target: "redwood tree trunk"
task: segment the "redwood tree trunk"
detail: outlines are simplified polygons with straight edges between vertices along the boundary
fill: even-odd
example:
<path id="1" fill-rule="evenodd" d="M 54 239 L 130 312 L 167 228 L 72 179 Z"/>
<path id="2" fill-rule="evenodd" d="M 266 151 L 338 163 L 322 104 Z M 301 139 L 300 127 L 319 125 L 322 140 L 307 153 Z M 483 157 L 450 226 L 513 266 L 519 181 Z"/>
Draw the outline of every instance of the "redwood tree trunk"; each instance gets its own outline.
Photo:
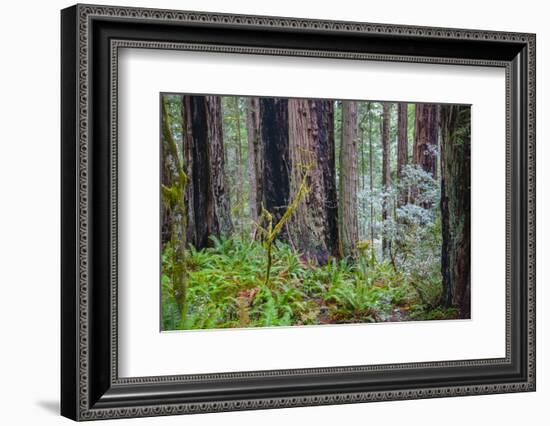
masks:
<path id="1" fill-rule="evenodd" d="M 423 170 L 429 173 L 435 178 L 437 175 L 437 158 L 438 136 L 438 106 L 434 104 L 417 104 L 415 116 L 415 130 L 413 150 L 413 163 L 421 166 Z"/>
<path id="2" fill-rule="evenodd" d="M 263 159 L 263 170 L 262 185 L 263 189 L 262 200 L 264 206 L 273 216 L 274 223 L 278 222 L 284 213 L 289 201 L 289 172 L 290 168 L 289 157 L 288 105 L 288 99 L 280 98 L 260 98 L 260 132 L 262 144 L 261 155 Z M 285 236 L 284 231 L 280 235 L 281 239 Z"/>
<path id="3" fill-rule="evenodd" d="M 263 162 L 261 154 L 260 116 L 260 110 L 259 99 L 254 97 L 250 97 L 246 99 L 247 110 L 246 108 L 247 135 L 248 143 L 248 162 L 249 188 L 249 201 L 251 213 L 251 217 L 253 221 L 257 222 L 258 218 L 261 213 L 262 193 L 263 193 L 262 186 Z"/>
<path id="4" fill-rule="evenodd" d="M 337 198 L 334 159 L 334 113 L 333 102 L 324 100 L 290 99 L 288 105 L 289 129 L 289 152 L 291 161 L 290 184 L 290 199 L 294 199 L 299 190 L 304 173 L 308 174 L 307 183 L 309 191 L 301 200 L 288 223 L 290 242 L 309 259 L 314 259 L 320 264 L 325 264 L 329 258 L 338 255 L 338 243 Z"/>
<path id="5" fill-rule="evenodd" d="M 441 128 L 442 132 L 441 155 L 441 205 L 442 227 L 442 269 L 443 287 L 442 302 L 445 306 L 458 308 L 461 318 L 470 318 L 470 270 L 471 266 L 470 253 L 471 238 L 470 233 L 470 138 L 470 107 L 453 105 L 446 105 L 441 107 Z"/>
<path id="6" fill-rule="evenodd" d="M 357 184 L 358 180 L 357 171 L 358 107 L 357 102 L 353 101 L 342 101 L 342 134 L 340 152 L 340 175 L 339 184 L 340 188 L 339 211 L 340 237 L 341 255 L 355 257 L 357 253 L 358 227 L 357 214 Z"/>
<path id="7" fill-rule="evenodd" d="M 397 146 L 397 175 L 399 179 L 401 179 L 403 167 L 407 165 L 408 161 L 408 103 L 398 103 L 398 133 L 397 137 L 398 141 Z"/>
<path id="8" fill-rule="evenodd" d="M 183 103 L 184 146 L 187 160 L 186 164 L 188 179 L 186 194 L 188 209 L 188 222 L 187 231 L 188 241 L 197 248 L 201 249 L 208 246 L 210 235 L 220 236 L 231 231 L 231 223 L 229 215 L 229 195 L 225 188 L 223 134 L 221 116 L 221 102 L 219 97 L 191 96 L 183 96 Z"/>
<path id="9" fill-rule="evenodd" d="M 388 103 L 383 103 L 382 124 L 382 133 L 381 137 L 382 141 L 382 186 L 384 191 L 388 190 L 391 184 L 390 155 L 390 109 L 391 105 Z M 384 196 L 382 204 L 382 219 L 385 220 L 389 217 L 389 197 Z M 388 242 L 385 236 L 382 240 L 382 246 L 384 254 L 388 248 Z"/>
<path id="10" fill-rule="evenodd" d="M 232 230 L 232 225 L 230 213 L 230 202 L 229 189 L 225 169 L 225 153 L 223 135 L 223 124 L 221 98 L 220 96 L 206 96 L 208 132 L 208 142 L 207 140 L 209 162 L 208 166 L 210 173 L 210 190 L 208 196 L 209 219 L 211 222 L 211 234 L 218 236 L 228 236 Z"/>

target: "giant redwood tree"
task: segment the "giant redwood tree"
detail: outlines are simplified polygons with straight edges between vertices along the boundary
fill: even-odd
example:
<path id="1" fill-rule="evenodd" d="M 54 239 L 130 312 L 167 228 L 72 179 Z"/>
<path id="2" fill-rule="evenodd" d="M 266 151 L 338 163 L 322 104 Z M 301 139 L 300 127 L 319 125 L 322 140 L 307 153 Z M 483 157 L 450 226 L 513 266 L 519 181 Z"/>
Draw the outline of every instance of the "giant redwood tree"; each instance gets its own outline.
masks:
<path id="1" fill-rule="evenodd" d="M 441 109 L 441 132 L 442 136 L 441 151 L 441 203 L 442 235 L 441 268 L 443 279 L 442 303 L 446 306 L 458 308 L 462 318 L 470 318 L 470 284 L 471 270 L 470 249 L 471 243 L 470 202 L 470 107 L 457 105 L 444 105 Z"/>
<path id="2" fill-rule="evenodd" d="M 223 134 L 222 102 L 220 96 L 206 96 L 208 132 L 208 162 L 210 187 L 209 200 L 213 210 L 210 215 L 212 233 L 217 236 L 228 236 L 231 232 L 233 227 L 231 222 L 229 189 L 227 181 L 225 162 L 225 154 Z"/>
<path id="3" fill-rule="evenodd" d="M 289 182 L 289 172 L 290 168 L 289 153 L 288 103 L 288 99 L 282 98 L 260 98 L 259 102 L 260 108 L 260 134 L 262 142 L 261 155 L 263 159 L 262 188 L 262 201 L 264 208 L 272 214 L 274 223 L 278 222 L 284 213 L 288 204 L 290 187 Z M 281 237 L 285 236 L 283 231 Z"/>
<path id="4" fill-rule="evenodd" d="M 334 109 L 333 101 L 314 99 L 290 99 L 288 103 L 290 174 L 290 199 L 294 200 L 300 190 L 301 183 L 305 174 L 308 189 L 305 196 L 301 198 L 297 207 L 288 221 L 289 241 L 302 253 L 307 257 L 315 260 L 320 264 L 325 264 L 330 256 L 338 256 L 338 207 L 335 172 Z"/>
<path id="5" fill-rule="evenodd" d="M 184 142 L 188 180 L 186 194 L 188 209 L 187 215 L 188 219 L 187 233 L 188 241 L 196 247 L 200 249 L 208 246 L 210 235 L 218 236 L 230 234 L 232 228 L 230 217 L 229 195 L 226 186 L 224 159 L 223 133 L 221 111 L 221 101 L 219 96 L 184 96 L 182 109 L 184 132 Z"/>
<path id="6" fill-rule="evenodd" d="M 357 195 L 358 175 L 357 171 L 358 141 L 358 104 L 354 101 L 342 101 L 342 107 L 341 142 L 339 164 L 340 175 L 339 178 L 340 194 L 339 203 L 339 231 L 341 251 L 341 255 L 355 257 L 357 254 L 358 229 L 357 210 Z"/>

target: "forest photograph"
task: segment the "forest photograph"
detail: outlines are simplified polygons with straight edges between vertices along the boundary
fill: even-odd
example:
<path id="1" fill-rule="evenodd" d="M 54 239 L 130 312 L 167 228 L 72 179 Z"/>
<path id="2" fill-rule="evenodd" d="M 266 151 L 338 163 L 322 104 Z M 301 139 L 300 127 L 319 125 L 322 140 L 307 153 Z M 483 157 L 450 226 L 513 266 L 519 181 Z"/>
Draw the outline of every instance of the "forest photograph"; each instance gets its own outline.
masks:
<path id="1" fill-rule="evenodd" d="M 161 331 L 212 329 L 470 319 L 470 187 L 471 105 L 354 100 L 291 98 L 160 93 L 160 283 Z"/>

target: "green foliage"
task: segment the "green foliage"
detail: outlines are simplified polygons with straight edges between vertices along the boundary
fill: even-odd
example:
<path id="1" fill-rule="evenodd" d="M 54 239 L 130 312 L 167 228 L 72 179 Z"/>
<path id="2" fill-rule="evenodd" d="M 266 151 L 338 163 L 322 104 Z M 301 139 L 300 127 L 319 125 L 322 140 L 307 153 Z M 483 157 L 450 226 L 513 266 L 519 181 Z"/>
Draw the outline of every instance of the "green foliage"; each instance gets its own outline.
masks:
<path id="1" fill-rule="evenodd" d="M 250 182 L 248 157 L 247 102 L 245 97 L 223 96 L 222 101 L 224 150 L 226 187 L 231 201 L 231 219 L 234 225 L 234 235 L 223 239 L 212 238 L 211 247 L 199 251 L 187 245 L 183 231 L 179 236 L 171 229 L 172 238 L 163 239 L 162 268 L 162 330 L 242 327 L 261 327 L 380 321 L 424 320 L 458 318 L 458 310 L 441 307 L 442 282 L 441 269 L 442 229 L 439 203 L 441 182 L 410 162 L 415 126 L 415 104 L 408 104 L 408 132 L 409 165 L 397 176 L 397 107 L 390 108 L 390 152 L 391 186 L 382 187 L 381 102 L 358 102 L 357 183 L 358 257 L 354 259 L 330 259 L 323 266 L 312 263 L 289 245 L 279 240 L 286 220 L 293 212 L 300 199 L 308 190 L 305 173 L 300 194 L 288 202 L 284 218 L 276 224 L 268 211 L 260 212 L 260 218 L 253 218 L 249 203 Z M 184 164 L 184 128 L 181 96 L 165 95 L 166 134 L 162 149 L 173 159 L 164 163 L 163 174 L 176 177 L 162 185 L 163 206 L 175 219 L 177 210 L 185 213 L 184 196 L 185 181 Z M 342 101 L 334 101 L 334 120 L 335 154 L 338 159 L 342 135 Z M 457 130 L 457 143 L 462 143 L 471 130 L 468 126 Z M 336 161 L 336 188 L 341 165 Z M 383 206 L 388 206 L 389 215 L 382 216 Z M 186 228 L 180 223 L 180 231 Z"/>
<path id="2" fill-rule="evenodd" d="M 441 280 L 436 277 L 396 273 L 389 262 L 370 264 L 368 249 L 357 262 L 332 259 L 325 265 L 318 266 L 303 260 L 302 256 L 289 245 L 277 240 L 273 244 L 270 284 L 265 285 L 266 249 L 259 241 L 244 241 L 239 238 L 220 239 L 212 237 L 212 247 L 200 250 L 189 247 L 185 257 L 187 276 L 187 315 L 183 322 L 179 315 L 171 284 L 171 245 L 167 244 L 162 255 L 162 330 L 227 328 L 236 327 L 262 327 L 340 323 L 429 319 L 456 317 L 456 312 L 435 307 L 432 303 L 441 290 Z"/>
<path id="3" fill-rule="evenodd" d="M 455 319 L 459 317 L 459 309 L 455 308 L 448 308 L 439 306 L 432 309 L 424 310 L 419 311 L 411 313 L 410 318 L 412 320 L 442 320 Z"/>

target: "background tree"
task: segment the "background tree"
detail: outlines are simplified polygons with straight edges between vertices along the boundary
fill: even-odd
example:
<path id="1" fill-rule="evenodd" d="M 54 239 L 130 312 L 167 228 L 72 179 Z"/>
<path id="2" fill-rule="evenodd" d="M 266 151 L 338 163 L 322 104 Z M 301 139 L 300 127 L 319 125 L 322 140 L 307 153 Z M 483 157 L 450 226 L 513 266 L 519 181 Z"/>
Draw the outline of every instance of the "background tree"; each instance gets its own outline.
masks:
<path id="1" fill-rule="evenodd" d="M 397 175 L 400 180 L 401 177 L 402 169 L 408 162 L 408 103 L 398 103 L 397 106 L 398 110 L 397 115 L 398 124 L 397 145 Z"/>
<path id="2" fill-rule="evenodd" d="M 387 193 L 383 196 L 382 209 L 382 219 L 384 222 L 389 218 L 390 206 L 390 198 L 387 192 L 390 188 L 391 182 L 390 155 L 390 112 L 391 104 L 387 103 L 383 103 L 382 122 L 382 133 L 381 137 L 382 149 L 382 190 Z M 384 236 L 382 245 L 384 254 L 388 249 L 388 240 Z"/>
<path id="3" fill-rule="evenodd" d="M 438 124 L 437 114 L 438 105 L 434 104 L 416 104 L 414 141 L 413 150 L 413 163 L 419 165 L 425 171 L 429 173 L 435 178 L 437 177 Z"/>
<path id="4" fill-rule="evenodd" d="M 168 95 L 162 105 L 162 257 L 162 329 L 234 327 L 458 318 L 470 316 L 469 170 L 470 128 L 468 107 L 447 106 L 440 119 L 425 106 L 403 103 L 394 108 L 392 103 L 314 99 L 295 99 Z M 409 160 L 416 149 L 418 165 Z"/>
<path id="5" fill-rule="evenodd" d="M 307 172 L 307 193 L 301 200 L 288 223 L 289 239 L 292 245 L 309 258 L 313 258 L 320 264 L 325 264 L 330 256 L 338 256 L 338 207 L 335 172 L 334 143 L 334 110 L 332 101 L 324 100 L 290 99 L 288 103 L 289 131 L 289 150 L 291 167 L 290 178 L 290 198 L 294 199 L 299 191 L 303 177 Z"/>
<path id="6" fill-rule="evenodd" d="M 357 255 L 358 227 L 357 214 L 357 186 L 358 182 L 357 169 L 358 109 L 357 101 L 342 101 L 342 108 L 341 141 L 340 154 L 339 203 L 340 241 L 341 251 L 342 255 L 354 257 Z"/>
<path id="7" fill-rule="evenodd" d="M 373 119 L 372 106 L 370 102 L 368 105 L 368 130 L 369 152 L 369 190 L 371 195 L 370 200 L 370 219 L 369 223 L 370 227 L 370 234 L 371 244 L 374 244 L 374 196 L 373 198 L 374 190 L 374 181 L 373 177 L 374 173 L 373 168 L 373 158 L 374 154 L 373 147 L 373 138 L 372 134 L 373 130 Z"/>
<path id="8" fill-rule="evenodd" d="M 470 195 L 470 110 L 469 106 L 451 105 L 443 105 L 441 111 L 441 128 L 442 132 L 441 155 L 441 207 L 442 229 L 442 254 L 441 259 L 443 282 L 442 303 L 449 307 L 458 307 L 462 318 L 470 318 L 470 283 L 471 271 L 470 248 L 471 244 Z"/>
<path id="9" fill-rule="evenodd" d="M 252 226 L 249 200 L 248 159 L 247 136 L 248 132 L 246 124 L 246 98 L 235 96 L 224 96 L 222 100 L 223 129 L 225 156 L 225 173 L 229 184 L 230 214 L 235 236 L 246 239 Z"/>
<path id="10" fill-rule="evenodd" d="M 238 190 L 234 190 L 234 196 L 235 204 L 232 206 L 236 217 L 244 218 L 244 213 L 246 200 L 245 199 L 246 194 L 243 187 L 245 182 L 244 177 L 244 168 L 242 138 L 243 133 L 242 129 L 241 108 L 240 109 L 241 97 L 235 96 L 228 99 L 230 107 L 229 115 L 232 116 L 234 124 L 234 141 L 232 145 L 234 149 L 233 157 L 235 161 L 234 180 L 235 186 L 238 186 Z M 238 233 L 243 235 L 244 225 L 243 220 L 238 220 Z"/>
<path id="11" fill-rule="evenodd" d="M 250 209 L 251 217 L 253 221 L 257 222 L 261 210 L 261 206 L 263 189 L 262 185 L 263 165 L 260 129 L 260 110 L 259 99 L 255 97 L 248 97 L 246 100 L 246 114 L 247 132 L 248 154 L 249 197 Z"/>

